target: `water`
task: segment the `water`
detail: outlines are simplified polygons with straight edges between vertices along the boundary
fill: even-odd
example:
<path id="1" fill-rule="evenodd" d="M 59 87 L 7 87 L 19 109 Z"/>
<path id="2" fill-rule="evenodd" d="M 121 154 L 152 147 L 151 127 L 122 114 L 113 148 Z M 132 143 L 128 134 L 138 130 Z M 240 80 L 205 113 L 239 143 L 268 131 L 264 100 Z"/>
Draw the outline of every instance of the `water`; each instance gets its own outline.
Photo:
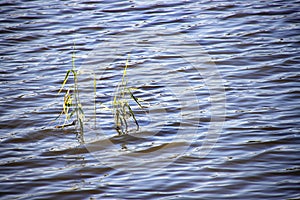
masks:
<path id="1" fill-rule="evenodd" d="M 0 155 L 1 159 L 0 194 L 1 199 L 299 199 L 299 99 L 300 95 L 299 86 L 299 1 L 267 1 L 177 1 L 173 2 L 151 1 L 78 1 L 1 2 L 0 57 L 1 61 L 0 90 Z M 94 73 L 97 78 L 97 102 L 109 106 L 120 78 L 128 53 L 130 57 L 128 73 L 129 85 L 136 88 L 135 95 L 143 100 L 144 111 L 131 102 L 141 126 L 139 131 L 131 131 L 129 135 L 118 136 L 113 127 L 111 112 L 98 107 L 96 128 L 94 124 L 92 104 L 93 94 L 92 84 Z M 63 95 L 57 95 L 66 71 L 72 66 L 72 54 L 75 42 L 76 64 L 81 72 L 79 85 L 82 91 L 82 99 L 87 118 L 83 135 L 73 128 L 55 129 L 53 121 L 61 111 Z"/>

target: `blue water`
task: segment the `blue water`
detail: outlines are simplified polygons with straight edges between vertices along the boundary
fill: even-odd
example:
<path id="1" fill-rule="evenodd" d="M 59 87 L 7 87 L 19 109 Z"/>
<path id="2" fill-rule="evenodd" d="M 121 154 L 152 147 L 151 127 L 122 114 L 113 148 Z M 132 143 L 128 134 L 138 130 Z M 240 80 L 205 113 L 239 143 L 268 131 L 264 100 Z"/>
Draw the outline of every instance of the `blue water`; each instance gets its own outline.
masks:
<path id="1" fill-rule="evenodd" d="M 89 1 L 5 1 L 0 2 L 0 187 L 0 199 L 181 199 L 299 199 L 299 142 L 300 56 L 299 1 L 200 1 Z M 78 127 L 56 128 L 58 121 L 54 121 L 62 109 L 63 93 L 57 94 L 67 71 L 72 67 L 72 55 L 75 51 L 75 64 L 79 71 L 79 82 L 82 103 L 86 116 L 82 133 Z M 114 128 L 113 117 L 110 109 L 116 86 L 120 81 L 128 55 L 130 55 L 127 77 L 129 86 L 145 107 L 141 110 L 134 102 L 130 101 L 140 125 L 139 131 L 132 130 L 126 135 L 119 136 Z M 96 103 L 96 114 L 93 109 L 93 86 L 94 76 L 97 82 Z M 71 77 L 66 87 L 72 87 Z"/>

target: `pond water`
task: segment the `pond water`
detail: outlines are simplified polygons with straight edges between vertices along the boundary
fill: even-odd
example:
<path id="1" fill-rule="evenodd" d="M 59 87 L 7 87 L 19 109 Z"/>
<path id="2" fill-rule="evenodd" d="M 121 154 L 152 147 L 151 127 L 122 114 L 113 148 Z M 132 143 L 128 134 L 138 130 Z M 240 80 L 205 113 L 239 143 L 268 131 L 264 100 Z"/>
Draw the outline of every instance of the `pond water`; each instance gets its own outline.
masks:
<path id="1" fill-rule="evenodd" d="M 132 0 L 126 1 L 4 1 L 0 3 L 1 16 L 0 39 L 0 114 L 0 199 L 213 199 L 299 199 L 300 147 L 300 112 L 300 70 L 299 37 L 300 30 L 299 1 L 294 0 L 248 1 L 211 1 L 205 0 L 157 1 Z M 81 104 L 85 115 L 82 132 L 79 127 L 54 128 L 58 123 L 55 119 L 61 111 L 64 93 L 58 93 L 67 71 L 72 68 L 72 54 L 78 73 L 78 85 Z M 128 119 L 129 127 L 128 134 L 119 135 L 114 127 L 114 118 L 111 110 L 116 88 L 122 79 L 124 67 L 128 59 L 127 85 L 144 108 L 139 107 L 132 98 L 127 98 L 139 124 L 138 131 L 132 118 Z M 72 87 L 72 76 L 65 87 Z"/>

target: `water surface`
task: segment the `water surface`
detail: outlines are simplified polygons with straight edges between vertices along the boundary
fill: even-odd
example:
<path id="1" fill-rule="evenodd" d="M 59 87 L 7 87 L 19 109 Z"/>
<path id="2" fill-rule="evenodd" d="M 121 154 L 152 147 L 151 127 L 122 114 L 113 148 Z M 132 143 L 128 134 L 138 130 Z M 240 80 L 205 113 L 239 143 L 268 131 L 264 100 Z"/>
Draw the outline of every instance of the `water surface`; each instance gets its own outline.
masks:
<path id="1" fill-rule="evenodd" d="M 0 134 L 0 175 L 0 199 L 299 199 L 299 128 L 299 77 L 299 1 L 204 1 L 88 1 L 40 1 L 36 2 L 6 1 L 1 2 L 0 51 Z M 129 85 L 138 89 L 134 93 L 150 107 L 141 111 L 134 105 L 141 127 L 140 131 L 119 137 L 113 127 L 110 112 L 97 107 L 97 128 L 87 119 L 84 138 L 75 128 L 55 129 L 53 121 L 61 111 L 63 95 L 57 95 L 66 71 L 72 67 L 72 53 L 75 42 L 76 64 L 81 71 L 80 82 L 87 115 L 92 117 L 90 84 L 93 80 L 93 72 L 97 77 L 97 103 L 109 104 L 120 79 L 125 61 L 130 53 L 130 66 L 128 72 Z M 213 77 L 206 74 L 215 66 L 220 75 L 224 87 L 212 89 L 207 81 Z M 215 92 L 224 90 L 226 97 L 226 115 L 221 116 L 222 112 L 214 110 L 213 102 L 223 103 Z M 225 117 L 224 125 L 217 137 L 208 138 L 213 123 L 222 124 L 220 118 Z M 204 141 L 212 141 L 209 153 L 202 157 Z M 190 61 L 201 62 L 199 66 L 192 65 Z"/>

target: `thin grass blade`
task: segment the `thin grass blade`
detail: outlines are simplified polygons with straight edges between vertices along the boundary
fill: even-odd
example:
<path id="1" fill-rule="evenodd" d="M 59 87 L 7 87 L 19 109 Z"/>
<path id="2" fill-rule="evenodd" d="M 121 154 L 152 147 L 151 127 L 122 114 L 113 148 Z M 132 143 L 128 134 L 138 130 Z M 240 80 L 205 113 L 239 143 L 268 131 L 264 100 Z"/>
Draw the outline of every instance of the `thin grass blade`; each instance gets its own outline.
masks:
<path id="1" fill-rule="evenodd" d="M 129 88 L 128 89 L 129 93 L 132 99 L 138 104 L 140 108 L 143 108 L 141 104 L 140 104 L 138 100 L 133 94 Z"/>
<path id="2" fill-rule="evenodd" d="M 70 72 L 70 70 L 68 70 L 66 74 L 63 82 L 61 88 L 58 92 L 59 95 L 60 93 L 64 87 L 68 79 Z"/>

